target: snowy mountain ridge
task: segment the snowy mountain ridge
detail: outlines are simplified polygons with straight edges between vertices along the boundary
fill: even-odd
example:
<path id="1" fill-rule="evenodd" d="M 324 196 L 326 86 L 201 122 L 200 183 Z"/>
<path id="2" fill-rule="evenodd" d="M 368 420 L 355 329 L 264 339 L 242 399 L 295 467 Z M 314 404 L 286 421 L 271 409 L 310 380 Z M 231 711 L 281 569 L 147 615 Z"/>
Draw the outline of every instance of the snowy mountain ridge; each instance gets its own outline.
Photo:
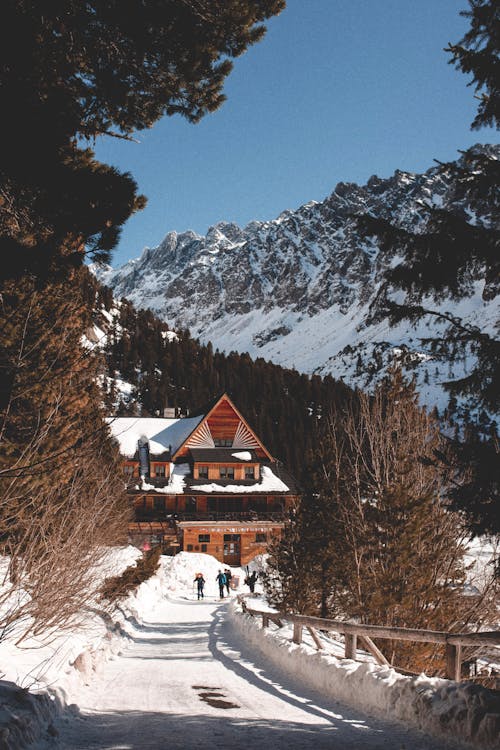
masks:
<path id="1" fill-rule="evenodd" d="M 413 328 L 406 322 L 392 328 L 373 314 L 385 270 L 397 260 L 380 251 L 376 243 L 360 234 L 355 215 L 371 214 L 417 232 L 422 225 L 424 204 L 445 208 L 478 221 L 488 221 L 487 208 L 480 217 L 456 194 L 450 175 L 433 168 L 420 175 L 399 171 L 387 179 L 372 176 L 364 186 L 340 182 L 329 197 L 320 202 L 311 201 L 294 211 L 285 210 L 273 221 L 252 221 L 243 229 L 233 223 L 220 222 L 202 236 L 192 231 L 168 233 L 158 248 L 146 248 L 141 256 L 118 269 L 94 268 L 99 280 L 112 288 L 115 296 L 128 298 L 136 307 L 149 308 L 172 326 L 189 328 L 192 334 L 226 352 L 237 350 L 309 373 L 328 374 L 365 388 L 394 360 L 416 376 L 423 402 L 443 408 L 448 400 L 441 386 L 444 381 L 464 376 L 468 362 L 453 360 L 435 362 L 419 341 L 437 331 L 437 322 L 424 322 Z M 492 334 L 498 329 L 499 311 L 497 290 L 488 289 L 479 271 L 470 296 L 459 300 L 443 300 L 440 309 L 449 310 Z M 494 155 L 500 158 L 500 147 L 476 146 Z"/>

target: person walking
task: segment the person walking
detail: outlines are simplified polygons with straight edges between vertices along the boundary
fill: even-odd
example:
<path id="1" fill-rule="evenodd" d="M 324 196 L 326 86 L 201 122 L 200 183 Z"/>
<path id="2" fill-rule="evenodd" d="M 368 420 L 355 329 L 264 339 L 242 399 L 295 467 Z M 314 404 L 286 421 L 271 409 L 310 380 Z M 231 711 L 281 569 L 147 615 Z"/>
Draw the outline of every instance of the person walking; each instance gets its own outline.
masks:
<path id="1" fill-rule="evenodd" d="M 197 573 L 195 578 L 194 581 L 197 585 L 197 596 L 198 600 L 203 599 L 204 597 L 204 589 L 205 581 L 202 573 Z"/>
<path id="2" fill-rule="evenodd" d="M 252 593 L 254 593 L 256 580 L 257 580 L 257 575 L 256 571 L 253 571 L 253 573 L 245 578 L 245 584 L 249 586 L 251 594 Z"/>
<path id="3" fill-rule="evenodd" d="M 226 577 L 224 573 L 219 569 L 218 574 L 216 577 L 216 581 L 218 582 L 219 588 L 220 599 L 224 599 L 224 587 L 226 583 Z"/>
<path id="4" fill-rule="evenodd" d="M 232 574 L 229 568 L 224 569 L 224 574 L 226 578 L 226 582 L 225 585 L 227 593 L 228 597 L 230 593 L 230 585 L 232 577 Z"/>

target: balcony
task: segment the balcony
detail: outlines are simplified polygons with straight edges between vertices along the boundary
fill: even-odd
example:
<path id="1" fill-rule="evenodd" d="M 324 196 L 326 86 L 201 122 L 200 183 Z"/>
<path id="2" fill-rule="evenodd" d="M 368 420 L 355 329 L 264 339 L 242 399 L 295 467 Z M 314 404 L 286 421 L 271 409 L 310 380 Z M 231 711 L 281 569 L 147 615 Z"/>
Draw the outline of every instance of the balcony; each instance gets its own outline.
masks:
<path id="1" fill-rule="evenodd" d="M 187 511 L 181 511 L 174 513 L 163 510 L 145 509 L 135 508 L 135 520 L 140 521 L 165 520 L 174 523 L 177 521 L 243 521 L 254 522 L 263 521 L 284 522 L 286 515 L 285 511 L 267 511 L 263 512 L 249 511 L 233 512 L 211 511 L 207 512 Z"/>
<path id="2" fill-rule="evenodd" d="M 218 511 L 198 512 L 186 512 L 176 513 L 176 520 L 183 521 L 248 521 L 252 522 L 261 521 L 272 521 L 283 522 L 285 518 L 285 511 L 273 511 L 259 512 L 253 511 L 231 512 Z"/>

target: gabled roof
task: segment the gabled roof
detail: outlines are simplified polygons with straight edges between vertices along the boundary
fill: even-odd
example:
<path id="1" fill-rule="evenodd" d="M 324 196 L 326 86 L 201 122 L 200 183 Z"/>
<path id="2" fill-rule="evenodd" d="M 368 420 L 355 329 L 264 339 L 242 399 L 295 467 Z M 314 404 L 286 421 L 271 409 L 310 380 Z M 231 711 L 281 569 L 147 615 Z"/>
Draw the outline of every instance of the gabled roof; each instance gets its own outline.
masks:
<path id="1" fill-rule="evenodd" d="M 265 455 L 268 460 L 274 461 L 272 456 L 238 410 L 227 393 L 223 393 L 215 402 L 204 416 L 201 416 L 199 422 L 179 447 L 173 453 L 172 458 L 174 461 L 181 450 L 201 448 L 214 448 L 214 442 L 210 430 L 209 421 L 216 417 L 217 411 L 223 408 L 224 403 L 227 404 L 234 413 L 239 423 L 237 428 L 232 449 L 234 451 L 251 450 L 258 447 Z"/>
<path id="2" fill-rule="evenodd" d="M 204 415 L 195 417 L 178 419 L 156 418 L 126 417 L 108 418 L 107 421 L 113 436 L 118 442 L 121 454 L 128 457 L 132 457 L 137 453 L 139 439 L 147 438 L 151 456 L 158 455 L 168 452 L 173 455 L 202 420 Z"/>
<path id="3" fill-rule="evenodd" d="M 199 463 L 218 463 L 239 464 L 258 463 L 259 459 L 254 451 L 244 451 L 234 448 L 191 448 L 190 452 L 194 462 Z"/>

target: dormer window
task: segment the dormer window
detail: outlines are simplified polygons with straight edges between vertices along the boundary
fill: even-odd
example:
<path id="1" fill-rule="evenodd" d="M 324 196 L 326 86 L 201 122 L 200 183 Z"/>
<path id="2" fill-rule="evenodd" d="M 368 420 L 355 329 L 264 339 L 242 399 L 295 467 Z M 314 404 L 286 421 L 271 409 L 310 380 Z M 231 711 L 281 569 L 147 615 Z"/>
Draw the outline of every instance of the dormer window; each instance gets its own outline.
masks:
<path id="1" fill-rule="evenodd" d="M 198 478 L 208 479 L 208 465 L 199 465 L 198 468 Z"/>
<path id="2" fill-rule="evenodd" d="M 255 467 L 253 466 L 245 466 L 245 479 L 247 480 L 251 480 L 255 479 Z"/>
<path id="3" fill-rule="evenodd" d="M 154 469 L 155 477 L 162 477 L 164 478 L 166 474 L 166 468 L 164 464 L 156 464 Z"/>
<path id="4" fill-rule="evenodd" d="M 230 466 L 220 466 L 219 471 L 219 475 L 220 479 L 234 479 L 234 467 Z"/>
<path id="5" fill-rule="evenodd" d="M 214 438 L 214 443 L 215 447 L 232 447 L 233 445 L 233 439 L 231 438 Z"/>

